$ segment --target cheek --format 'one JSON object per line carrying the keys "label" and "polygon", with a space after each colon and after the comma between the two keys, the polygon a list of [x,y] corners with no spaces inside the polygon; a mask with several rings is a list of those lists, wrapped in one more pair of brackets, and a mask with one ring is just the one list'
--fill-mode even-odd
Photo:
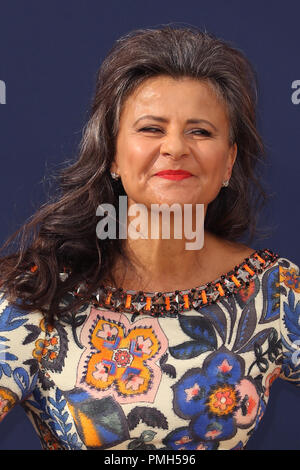
{"label": "cheek", "polygon": [[124,165],[122,169],[122,178],[128,182],[131,186],[136,185],[137,185],[145,180],[145,175],[147,170],[144,163],[141,159],[137,159],[130,156],[126,161],[126,165],[124,162]]}
{"label": "cheek", "polygon": [[226,159],[227,155],[224,153],[224,149],[215,149],[210,152],[204,152],[199,159],[199,165],[202,169],[203,173],[206,177],[210,179],[212,178],[216,178],[224,173],[226,166]]}
{"label": "cheek", "polygon": [[122,173],[122,178],[124,187],[128,192],[133,193],[139,193],[144,187],[147,181],[147,175],[149,174],[149,170],[146,164],[145,158],[143,158],[139,155],[129,154],[123,161],[123,165],[121,169]]}
{"label": "cheek", "polygon": [[149,146],[143,146],[140,142],[132,141],[128,138],[126,142],[122,146],[122,152],[119,152],[119,164],[123,174],[125,176],[129,175],[133,178],[138,179],[142,178],[145,173],[151,168],[152,159],[150,157],[151,151],[149,150]]}

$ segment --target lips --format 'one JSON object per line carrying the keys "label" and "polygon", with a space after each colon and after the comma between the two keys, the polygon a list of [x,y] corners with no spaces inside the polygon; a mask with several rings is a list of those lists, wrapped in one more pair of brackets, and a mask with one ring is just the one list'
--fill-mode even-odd
{"label": "lips", "polygon": [[156,176],[173,175],[180,175],[191,176],[193,175],[189,172],[184,170],[173,170],[169,169],[171,170],[164,170],[157,173],[156,172]]}
{"label": "lips", "polygon": [[183,170],[164,170],[155,174],[155,176],[161,177],[166,179],[179,181],[180,180],[193,176],[190,172]]}

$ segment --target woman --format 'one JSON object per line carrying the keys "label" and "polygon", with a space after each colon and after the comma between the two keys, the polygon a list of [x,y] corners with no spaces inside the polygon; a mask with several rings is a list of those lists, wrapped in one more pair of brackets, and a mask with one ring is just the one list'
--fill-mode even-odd
{"label": "woman", "polygon": [[[255,125],[256,81],[252,67],[241,52],[210,34],[191,28],[178,29],[167,26],[160,29],[135,30],[118,40],[100,67],[92,110],[81,143],[78,161],[62,172],[58,197],[42,207],[23,228],[19,251],[2,257],[1,274],[3,295],[0,315],[3,346],[6,351],[0,386],[2,418],[17,402],[21,403],[40,437],[43,449],[238,449],[244,447],[265,411],[272,383],[279,375],[300,384],[296,339],[299,333],[299,268],[291,261],[280,257],[269,250],[257,250],[239,241],[248,230],[252,241],[255,234],[258,202],[267,200],[256,173],[256,165],[264,155],[263,144]],[[173,228],[168,238],[162,237],[162,219],[160,215],[158,237],[147,237],[146,225],[157,228],[151,218],[152,204],[191,205],[193,228],[198,205],[203,208],[203,247],[186,250],[187,235],[174,236],[180,220],[172,215]],[[102,237],[104,231],[98,226],[101,203],[116,209],[116,217],[110,215],[109,222],[121,223],[119,196],[127,197],[127,222],[132,222],[136,203],[142,207],[139,232],[142,237]],[[9,239],[4,248],[18,235],[19,231]]]}

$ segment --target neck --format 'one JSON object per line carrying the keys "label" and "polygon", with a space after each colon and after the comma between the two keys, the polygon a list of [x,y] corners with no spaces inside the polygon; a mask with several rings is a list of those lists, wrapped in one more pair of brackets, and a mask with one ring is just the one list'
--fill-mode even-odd
{"label": "neck", "polygon": [[186,239],[140,239],[134,240],[130,238],[125,240],[124,250],[132,266],[119,258],[112,271],[115,281],[115,287],[122,287],[126,290],[163,291],[172,291],[178,289],[187,289],[205,284],[213,280],[240,262],[254,250],[244,246],[223,240],[207,231],[204,231],[204,244],[202,248],[197,250],[189,250],[185,248]]}

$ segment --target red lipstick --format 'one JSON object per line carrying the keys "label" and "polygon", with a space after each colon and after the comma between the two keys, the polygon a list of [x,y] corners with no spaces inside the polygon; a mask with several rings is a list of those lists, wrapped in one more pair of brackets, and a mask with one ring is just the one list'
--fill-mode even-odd
{"label": "red lipstick", "polygon": [[188,177],[193,176],[190,172],[183,170],[173,170],[169,169],[171,170],[164,170],[157,173],[154,175],[160,177],[172,180],[181,180]]}

